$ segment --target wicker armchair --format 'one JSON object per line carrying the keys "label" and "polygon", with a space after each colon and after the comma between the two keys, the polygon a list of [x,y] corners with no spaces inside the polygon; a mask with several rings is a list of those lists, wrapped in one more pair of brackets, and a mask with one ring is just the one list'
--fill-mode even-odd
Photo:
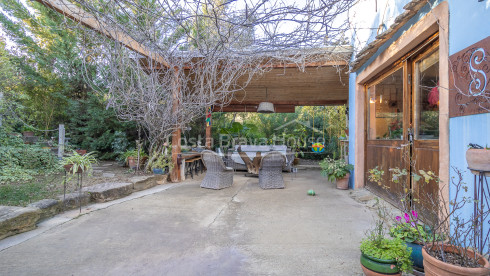
{"label": "wicker armchair", "polygon": [[202,159],[206,168],[207,168],[206,174],[200,186],[202,188],[217,189],[221,189],[226,188],[231,186],[233,182],[233,176],[234,172],[233,168],[226,167],[221,158],[218,154],[212,151],[206,150],[202,152]]}
{"label": "wicker armchair", "polygon": [[282,175],[282,171],[286,161],[285,157],[282,153],[275,151],[266,154],[262,157],[261,164],[259,171],[259,186],[263,189],[272,189],[283,188],[285,187]]}

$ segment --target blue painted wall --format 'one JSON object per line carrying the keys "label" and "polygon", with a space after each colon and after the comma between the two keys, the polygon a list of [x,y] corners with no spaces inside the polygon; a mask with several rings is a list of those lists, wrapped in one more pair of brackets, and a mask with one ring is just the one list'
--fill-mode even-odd
{"label": "blue painted wall", "polygon": [[[479,2],[476,0],[448,0],[450,17],[449,22],[449,55],[453,54],[489,36],[490,36],[490,0]],[[460,196],[473,196],[473,184],[474,178],[467,168],[467,164],[465,156],[468,143],[475,143],[483,146],[490,145],[490,113],[474,115],[452,118],[449,121],[450,148],[441,150],[449,150],[451,167],[457,168],[463,172],[463,181],[468,184],[468,191]],[[354,74],[350,75],[349,97],[350,117],[349,129],[352,134],[350,136],[350,152],[354,153],[354,120],[356,113],[354,109],[355,103],[355,77],[394,41],[429,11],[441,2],[440,0],[434,0],[427,5],[401,29],[386,43],[378,49],[377,53]],[[458,215],[462,217],[469,218],[473,212],[473,208],[472,204],[468,204]],[[454,186],[450,186],[450,199],[454,198],[455,192]],[[354,164],[355,156],[350,153],[349,160],[350,164]],[[452,177],[456,175],[455,171],[451,169],[450,176]],[[485,224],[487,229],[483,230],[486,232],[490,226]]]}
{"label": "blue painted wall", "polygon": [[[490,36],[490,0],[482,2],[474,1],[467,1],[449,0],[450,17],[449,30],[449,55],[456,53],[477,42],[489,36]],[[472,197],[474,192],[473,182],[474,178],[467,168],[467,164],[465,156],[468,143],[475,143],[483,146],[490,145],[490,113],[473,115],[451,118],[449,122],[450,144],[450,166],[463,171],[463,180],[468,186],[468,192],[461,195]],[[473,212],[473,208],[472,204],[468,204],[458,216],[469,218]],[[455,192],[454,187],[450,187],[450,198],[454,198]],[[451,177],[457,175],[452,168],[450,172]],[[487,227],[484,231],[488,230],[488,224],[485,224]]]}
{"label": "blue painted wall", "polygon": [[[349,126],[348,124],[349,131],[349,164],[355,165],[355,154],[354,156],[355,148],[355,136],[356,132],[355,125],[356,112],[355,107],[355,89],[353,89],[356,85],[355,81],[357,74],[352,72],[349,76],[349,100],[348,104],[349,112]],[[349,182],[349,186],[352,190],[354,187],[354,172],[351,172],[351,176]]]}

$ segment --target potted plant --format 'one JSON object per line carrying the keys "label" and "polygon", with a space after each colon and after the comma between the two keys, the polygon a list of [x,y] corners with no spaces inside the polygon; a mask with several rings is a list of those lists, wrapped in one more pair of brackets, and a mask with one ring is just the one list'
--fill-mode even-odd
{"label": "potted plant", "polygon": [[390,275],[401,275],[402,273],[411,271],[412,263],[410,258],[411,250],[403,241],[397,238],[389,239],[385,237],[384,227],[382,219],[378,219],[375,224],[376,224],[375,228],[369,232],[366,238],[362,242],[360,247],[361,253],[361,266],[365,275],[369,276]]}
{"label": "potted plant", "polygon": [[476,144],[469,144],[469,148],[466,153],[466,161],[467,159],[468,168],[472,170],[483,171],[490,171],[490,148],[488,147],[483,148],[483,147]]}
{"label": "potted plant", "polygon": [[95,157],[95,152],[91,152],[83,155],[81,155],[75,151],[73,151],[72,155],[69,156],[62,159],[62,164],[65,170],[70,173],[74,175],[77,173],[87,172],[91,172],[92,168],[92,165],[98,163],[97,159]]}
{"label": "potted plant", "polygon": [[34,134],[34,129],[31,127],[26,125],[21,128],[22,135],[25,137],[33,137],[35,133]]}
{"label": "potted plant", "polygon": [[135,149],[130,149],[132,150],[127,150],[123,155],[126,164],[132,169],[138,168],[137,163],[138,165],[138,157],[139,159],[139,167],[141,167],[144,165],[148,157],[148,155],[143,151],[139,151]]}
{"label": "potted plant", "polygon": [[87,152],[87,150],[81,149],[76,149],[78,150],[74,150],[80,155],[85,155]]}
{"label": "potted plant", "polygon": [[149,164],[154,174],[167,174],[173,169],[173,165],[172,158],[171,154],[169,154],[164,152],[160,152],[162,153],[153,153],[157,155],[155,158],[152,158],[153,160],[151,164]]}
{"label": "potted plant", "polygon": [[[480,204],[476,204],[472,197],[464,196],[468,188],[464,182],[461,171],[453,167],[456,175],[450,179],[453,186],[451,198],[448,203],[443,196],[443,187],[438,191],[430,201],[433,206],[431,207],[439,217],[428,221],[428,224],[432,237],[425,242],[422,251],[425,275],[429,276],[434,275],[490,275],[490,265],[487,259],[483,256],[486,252],[484,250],[487,245],[483,244],[478,245],[476,241],[485,233],[480,233],[480,224],[490,215],[490,211],[486,205],[482,209]],[[472,204],[475,209],[470,218],[466,218],[460,217],[467,204]],[[437,240],[437,236],[445,238]]]}
{"label": "potted plant", "polygon": [[335,160],[329,157],[328,157],[319,163],[322,170],[321,172],[322,176],[327,177],[330,182],[336,181],[337,189],[341,189],[344,190],[348,189],[348,182],[350,175],[350,171],[354,169],[353,165],[345,163],[345,160]]}
{"label": "potted plant", "polygon": [[396,216],[394,225],[390,229],[390,236],[404,241],[412,250],[411,255],[411,259],[413,263],[414,269],[419,271],[423,271],[423,261],[422,250],[423,244],[429,240],[431,236],[429,235],[424,226],[419,224],[418,214],[414,209],[410,212],[406,212],[401,216]]}

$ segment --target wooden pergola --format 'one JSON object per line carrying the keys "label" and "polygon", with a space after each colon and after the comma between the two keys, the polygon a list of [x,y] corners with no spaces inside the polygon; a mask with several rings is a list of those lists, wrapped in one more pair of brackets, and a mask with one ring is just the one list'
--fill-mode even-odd
{"label": "wooden pergola", "polygon": [[[276,113],[293,113],[296,106],[313,106],[340,105],[348,103],[348,75],[349,69],[348,62],[352,54],[352,48],[348,46],[335,46],[325,50],[324,62],[317,62],[303,65],[304,70],[300,70],[300,66],[296,64],[281,64],[273,65],[270,71],[262,75],[256,77],[241,91],[236,92],[230,104],[222,107],[214,108],[213,112],[256,112],[259,103],[265,101],[274,103]],[[144,46],[126,34],[111,30],[102,24],[96,17],[77,6],[65,0],[35,0],[40,3],[83,25],[119,42],[135,52],[149,58],[159,64],[161,69],[173,70],[162,57],[152,52]],[[172,181],[177,182],[181,180],[181,173],[179,164],[181,152],[181,129],[176,129],[172,135],[172,159],[175,165],[171,175]],[[206,147],[211,148],[211,126],[206,128]],[[179,104],[175,95],[174,108],[176,109]]]}

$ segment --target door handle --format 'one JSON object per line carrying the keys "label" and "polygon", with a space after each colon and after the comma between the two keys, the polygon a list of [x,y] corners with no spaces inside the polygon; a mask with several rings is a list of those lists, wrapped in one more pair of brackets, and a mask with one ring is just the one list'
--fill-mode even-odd
{"label": "door handle", "polygon": [[411,143],[413,143],[413,130],[412,128],[408,128],[407,130],[408,136],[408,141]]}

